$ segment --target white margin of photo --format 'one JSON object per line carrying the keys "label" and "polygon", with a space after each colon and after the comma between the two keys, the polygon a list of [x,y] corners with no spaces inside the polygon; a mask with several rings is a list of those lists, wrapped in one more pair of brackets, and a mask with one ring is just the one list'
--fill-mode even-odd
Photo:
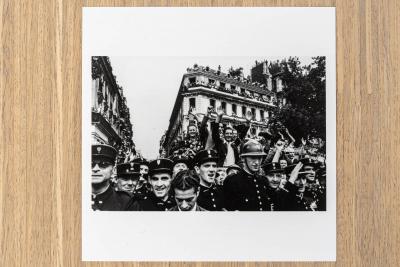
{"label": "white margin of photo", "polygon": [[[82,51],[82,260],[87,261],[336,261],[336,57],[335,8],[83,8]],[[91,188],[90,184],[91,138],[91,56],[260,56],[260,60],[269,56],[326,56],[327,164],[327,212],[221,212],[211,213],[125,212],[93,212],[90,202]],[[204,35],[208,38],[197,38]]]}

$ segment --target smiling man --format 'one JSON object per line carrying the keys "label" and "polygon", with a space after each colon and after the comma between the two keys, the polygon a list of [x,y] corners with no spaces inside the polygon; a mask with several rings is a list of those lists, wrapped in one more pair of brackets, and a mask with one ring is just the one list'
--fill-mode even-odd
{"label": "smiling man", "polygon": [[179,172],[173,181],[171,185],[171,189],[173,193],[176,202],[176,206],[170,209],[170,211],[207,211],[196,203],[199,195],[200,183],[200,179],[198,175],[193,171],[188,170],[184,170]]}
{"label": "smiling man", "polygon": [[195,172],[199,175],[200,179],[200,191],[199,196],[197,201],[199,205],[209,211],[219,211],[223,210],[224,206],[223,193],[221,188],[216,185],[217,163],[219,158],[215,150],[202,150],[196,154],[194,159],[195,165]]}
{"label": "smiling man", "polygon": [[271,204],[271,211],[284,211],[288,210],[288,206],[287,202],[289,198],[289,191],[285,187],[281,188],[280,186],[282,181],[286,177],[284,168],[282,168],[281,164],[274,162],[263,165],[263,169],[266,177],[268,181],[269,186],[267,191],[272,203]]}
{"label": "smiling man", "polygon": [[169,193],[171,183],[172,179],[172,174],[173,162],[168,159],[158,159],[150,162],[149,165],[149,183],[151,188],[151,192],[146,196],[142,199],[137,200],[133,205],[132,210],[139,211],[164,211],[168,210],[174,206],[174,203]]}
{"label": "smiling man", "polygon": [[124,163],[117,165],[117,176],[116,191],[124,191],[128,193],[133,196],[135,193],[135,189],[140,177],[140,165],[137,163],[131,162],[129,163]]}
{"label": "smiling man", "polygon": [[110,184],[110,179],[113,173],[117,152],[113,147],[101,144],[92,145],[92,182],[91,180],[92,188],[92,210],[117,211],[126,210],[131,200],[131,198],[129,194],[123,191],[116,192]]}

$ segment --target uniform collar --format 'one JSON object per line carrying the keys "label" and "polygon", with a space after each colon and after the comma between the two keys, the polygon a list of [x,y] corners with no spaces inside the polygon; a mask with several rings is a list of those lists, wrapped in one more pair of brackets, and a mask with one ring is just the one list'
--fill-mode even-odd
{"label": "uniform collar", "polygon": [[103,192],[97,194],[93,194],[92,192],[92,199],[105,199],[110,196],[113,192],[113,190],[110,184],[109,184],[106,190]]}

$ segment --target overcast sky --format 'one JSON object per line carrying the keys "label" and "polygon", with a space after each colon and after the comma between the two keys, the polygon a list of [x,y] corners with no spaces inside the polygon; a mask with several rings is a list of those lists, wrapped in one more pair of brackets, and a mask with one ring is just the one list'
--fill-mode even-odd
{"label": "overcast sky", "polygon": [[[270,60],[282,59],[285,57],[116,57],[112,56],[110,60],[117,83],[124,88],[124,92],[131,115],[131,122],[133,126],[133,140],[136,145],[136,149],[140,151],[145,158],[152,159],[158,157],[159,141],[164,132],[168,128],[170,115],[173,107],[182,77],[188,67],[193,67],[194,63],[216,69],[221,65],[222,72],[226,72],[232,65],[234,68],[243,67],[245,77],[250,74],[251,67],[254,66],[256,60],[261,61],[265,59]],[[303,64],[310,64],[311,58],[299,58]]]}

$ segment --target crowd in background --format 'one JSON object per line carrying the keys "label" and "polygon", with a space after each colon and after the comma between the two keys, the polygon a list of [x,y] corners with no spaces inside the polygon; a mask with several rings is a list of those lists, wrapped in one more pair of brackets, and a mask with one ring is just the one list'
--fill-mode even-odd
{"label": "crowd in background", "polygon": [[[326,210],[326,164],[325,140],[312,136],[306,136],[296,141],[288,129],[278,121],[271,122],[265,130],[257,131],[251,122],[252,115],[250,111],[246,114],[246,122],[234,125],[223,121],[224,110],[220,107],[216,110],[209,106],[207,114],[200,120],[191,111],[189,115],[189,124],[185,132],[174,140],[168,156],[165,150],[161,149],[159,159],[148,160],[128,152],[116,161],[112,147],[93,145],[92,178],[92,209],[97,210],[128,210],[135,211],[158,210],[183,211],[187,210],[200,211],[322,211]],[[102,170],[116,164],[115,170],[108,173]],[[109,160],[109,165],[103,163],[104,158]],[[107,208],[103,207],[107,201],[109,203]],[[101,180],[100,173],[104,173]],[[119,205],[112,205],[113,201]]]}

